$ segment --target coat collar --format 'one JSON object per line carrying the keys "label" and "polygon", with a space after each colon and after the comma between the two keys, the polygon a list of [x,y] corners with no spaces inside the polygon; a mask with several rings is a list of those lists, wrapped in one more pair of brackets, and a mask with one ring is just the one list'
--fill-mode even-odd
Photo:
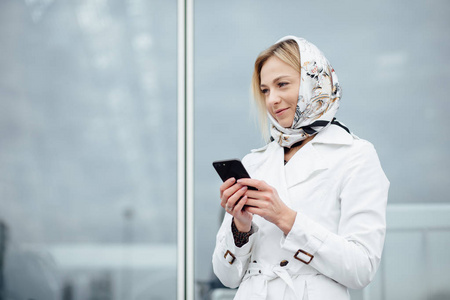
{"label": "coat collar", "polygon": [[316,173],[328,169],[328,162],[314,145],[308,143],[297,152],[285,166],[284,163],[284,149],[276,142],[272,142],[263,150],[257,151],[255,159],[247,166],[250,167],[250,175],[256,179],[263,180],[270,185],[276,188],[281,199],[290,207],[293,207],[288,189],[306,180]]}
{"label": "coat collar", "polygon": [[326,159],[316,148],[312,143],[308,143],[300,149],[290,160],[285,166],[285,174],[287,187],[289,188],[308,179],[310,177],[315,173],[328,168],[328,163]]}
{"label": "coat collar", "polygon": [[251,151],[255,154],[259,152],[258,158],[251,163],[254,169],[259,169],[259,175],[270,184],[277,186],[277,188],[283,190],[282,194],[284,194],[284,190],[304,181],[317,172],[328,169],[329,165],[327,158],[321,153],[319,144],[326,144],[349,145],[353,144],[353,136],[337,125],[332,125],[318,133],[316,137],[300,149],[291,159],[286,165],[283,165],[284,155],[283,149],[278,143],[274,141],[262,148]]}
{"label": "coat collar", "polygon": [[310,177],[315,173],[329,168],[329,162],[326,156],[320,151],[320,147],[316,147],[320,144],[351,145],[353,142],[353,136],[339,126],[335,125],[332,125],[317,134],[317,136],[298,151],[285,166],[285,172],[287,187],[289,188],[308,179]]}
{"label": "coat collar", "polygon": [[351,145],[353,142],[353,135],[348,133],[345,129],[337,125],[332,124],[327,128],[319,132],[310,143],[315,144],[330,144],[347,145]]}

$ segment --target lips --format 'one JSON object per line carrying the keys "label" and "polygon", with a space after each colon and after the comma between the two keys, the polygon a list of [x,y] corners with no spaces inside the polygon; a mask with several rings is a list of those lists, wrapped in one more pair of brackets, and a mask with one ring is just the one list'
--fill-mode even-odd
{"label": "lips", "polygon": [[281,108],[283,109],[279,109],[275,111],[275,115],[278,115],[276,116],[280,115],[285,112],[288,108]]}

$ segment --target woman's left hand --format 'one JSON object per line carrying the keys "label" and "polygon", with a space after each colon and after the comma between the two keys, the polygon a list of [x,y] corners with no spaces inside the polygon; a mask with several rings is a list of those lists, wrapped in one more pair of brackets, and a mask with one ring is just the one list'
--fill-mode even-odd
{"label": "woman's left hand", "polygon": [[243,178],[236,181],[241,184],[248,186],[255,187],[258,191],[248,189],[245,194],[248,199],[244,208],[247,212],[258,215],[277,226],[287,235],[290,231],[295,221],[297,213],[286,205],[280,198],[275,188],[260,180],[245,178]]}

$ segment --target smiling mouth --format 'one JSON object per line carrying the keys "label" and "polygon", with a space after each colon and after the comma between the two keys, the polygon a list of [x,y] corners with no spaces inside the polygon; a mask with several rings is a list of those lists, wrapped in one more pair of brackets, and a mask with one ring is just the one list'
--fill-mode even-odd
{"label": "smiling mouth", "polygon": [[286,112],[287,108],[283,108],[283,109],[276,110],[275,113],[277,115],[282,114],[285,110]]}

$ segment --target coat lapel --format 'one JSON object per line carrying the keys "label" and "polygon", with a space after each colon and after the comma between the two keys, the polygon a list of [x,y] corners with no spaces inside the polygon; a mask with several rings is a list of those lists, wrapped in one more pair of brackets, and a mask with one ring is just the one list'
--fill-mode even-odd
{"label": "coat lapel", "polygon": [[306,180],[314,173],[328,168],[328,164],[324,157],[320,153],[314,146],[311,142],[308,143],[297,152],[286,165],[284,174],[285,174],[287,189]]}
{"label": "coat lapel", "polygon": [[275,142],[270,143],[265,149],[265,154],[254,164],[256,179],[264,179],[268,184],[276,188],[279,195],[287,205],[291,206],[288,189],[306,180],[316,173],[328,169],[329,165],[327,160],[318,149],[318,144],[325,144],[348,145],[352,144],[354,137],[339,126],[333,125],[318,133],[316,137],[301,148],[291,159],[285,166],[284,163],[284,151],[282,147]]}
{"label": "coat lapel", "polygon": [[299,150],[291,159],[285,167],[285,174],[287,189],[306,180],[315,173],[327,169],[329,166],[328,162],[325,156],[318,150],[319,144],[351,145],[354,137],[339,126],[332,125],[320,132],[319,132],[315,138]]}
{"label": "coat lapel", "polygon": [[261,166],[258,173],[258,179],[262,179],[268,184],[276,188],[278,194],[283,201],[290,207],[291,202],[289,198],[289,194],[287,189],[285,173],[284,158],[284,152],[283,148],[276,143],[272,142],[267,150],[271,152]]}

